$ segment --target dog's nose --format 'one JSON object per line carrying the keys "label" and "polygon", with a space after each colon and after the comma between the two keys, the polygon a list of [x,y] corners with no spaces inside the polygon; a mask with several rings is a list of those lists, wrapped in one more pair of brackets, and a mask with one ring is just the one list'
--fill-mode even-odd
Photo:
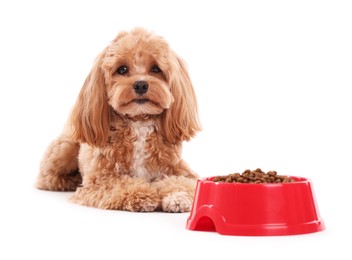
{"label": "dog's nose", "polygon": [[147,82],[145,81],[136,81],[135,83],[134,81],[133,87],[134,91],[138,94],[141,95],[145,94],[148,90],[149,86]]}

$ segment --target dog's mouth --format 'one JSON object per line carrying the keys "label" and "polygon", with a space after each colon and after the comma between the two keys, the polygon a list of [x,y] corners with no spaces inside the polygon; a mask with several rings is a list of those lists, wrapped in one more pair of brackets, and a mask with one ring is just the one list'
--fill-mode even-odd
{"label": "dog's mouth", "polygon": [[135,103],[141,105],[143,105],[147,103],[150,103],[154,105],[159,106],[159,103],[156,102],[152,100],[145,98],[139,98],[137,99],[133,99],[130,103],[129,101],[129,105],[131,103]]}
{"label": "dog's mouth", "polygon": [[127,99],[121,99],[120,102],[112,102],[111,105],[115,110],[122,114],[133,116],[140,115],[154,115],[161,114],[165,110],[169,108],[173,100],[172,96],[163,98],[157,93],[153,95],[134,96]]}
{"label": "dog's mouth", "polygon": [[134,102],[138,104],[144,104],[150,101],[149,99],[135,99],[131,102]]}

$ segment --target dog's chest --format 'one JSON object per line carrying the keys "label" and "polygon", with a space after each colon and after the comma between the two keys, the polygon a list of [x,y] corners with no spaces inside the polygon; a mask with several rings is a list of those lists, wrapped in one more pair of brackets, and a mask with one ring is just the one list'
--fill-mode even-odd
{"label": "dog's chest", "polygon": [[147,140],[149,136],[155,129],[155,124],[150,121],[143,122],[139,121],[131,122],[131,131],[134,136],[133,141],[133,150],[131,164],[132,162],[130,174],[135,177],[143,178],[144,179],[148,179],[155,178],[155,173],[150,173],[146,168],[146,162],[148,155],[146,148]]}

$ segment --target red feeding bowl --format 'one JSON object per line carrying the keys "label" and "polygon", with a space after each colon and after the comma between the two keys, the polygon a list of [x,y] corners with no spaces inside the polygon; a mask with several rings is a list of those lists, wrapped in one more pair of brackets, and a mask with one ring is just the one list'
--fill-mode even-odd
{"label": "red feeding bowl", "polygon": [[215,231],[223,235],[258,236],[293,235],[311,233],[321,231],[325,229],[325,225],[319,214],[315,197],[310,180],[305,178],[300,177],[288,176],[296,181],[295,182],[285,183],[235,183],[213,182],[213,177],[198,180],[193,204],[191,212],[187,222],[187,229],[191,230],[206,231]]}

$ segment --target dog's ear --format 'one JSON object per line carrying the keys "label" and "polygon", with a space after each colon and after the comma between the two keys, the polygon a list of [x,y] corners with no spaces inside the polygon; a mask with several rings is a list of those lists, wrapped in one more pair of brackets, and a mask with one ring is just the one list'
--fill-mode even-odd
{"label": "dog's ear", "polygon": [[105,50],[97,58],[93,67],[85,81],[74,106],[70,118],[70,122],[73,129],[73,139],[78,142],[87,143],[94,146],[102,146],[107,142],[109,131],[110,116],[109,113],[109,107],[107,99],[106,89],[104,75],[101,66],[102,60],[105,54]]}
{"label": "dog's ear", "polygon": [[162,127],[167,140],[172,143],[176,143],[182,141],[189,141],[197,132],[201,130],[201,127],[198,115],[198,110],[196,96],[184,61],[171,51],[170,64],[170,68],[166,75],[167,80],[169,84],[171,92],[174,98],[174,101],[170,107],[170,108],[164,111],[161,118]]}

